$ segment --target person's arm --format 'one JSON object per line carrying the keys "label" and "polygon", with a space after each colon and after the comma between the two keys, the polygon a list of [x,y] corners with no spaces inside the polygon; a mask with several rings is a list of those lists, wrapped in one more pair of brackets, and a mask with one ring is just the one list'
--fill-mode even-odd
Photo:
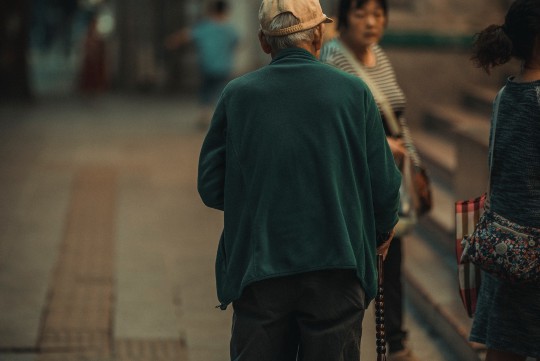
{"label": "person's arm", "polygon": [[186,28],[187,29],[181,29],[171,34],[165,38],[164,44],[167,49],[172,50],[176,49],[192,41],[192,35],[191,30]]}
{"label": "person's arm", "polygon": [[387,239],[377,244],[378,247],[382,246],[381,250],[384,251],[384,245],[393,235],[393,230],[398,221],[399,197],[399,189],[401,182],[401,175],[397,167],[385,134],[379,111],[372,96],[368,93],[366,103],[367,131],[366,142],[369,171],[373,196],[373,205],[375,214],[376,230],[378,235],[388,234]]}
{"label": "person's arm", "polygon": [[203,202],[206,206],[220,210],[224,210],[224,193],[225,181],[226,159],[226,118],[224,104],[220,101],[217,106],[207,135],[203,143],[199,159],[198,176],[198,191]]}

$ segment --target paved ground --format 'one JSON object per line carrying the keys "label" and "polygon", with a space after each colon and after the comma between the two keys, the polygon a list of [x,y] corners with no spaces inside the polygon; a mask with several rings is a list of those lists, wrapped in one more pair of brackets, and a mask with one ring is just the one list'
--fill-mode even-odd
{"label": "paved ground", "polygon": [[[102,98],[72,98],[41,101],[33,105],[0,105],[0,361],[128,361],[214,361],[227,359],[231,312],[216,310],[213,265],[218,237],[222,227],[222,214],[202,206],[196,191],[196,165],[203,134],[195,128],[196,109],[193,102],[185,98],[147,98],[115,95]],[[411,347],[422,360],[454,360],[442,347],[428,325],[418,323],[414,313],[407,313],[406,323],[411,330]],[[374,322],[369,312],[364,325],[363,360],[374,359]]]}

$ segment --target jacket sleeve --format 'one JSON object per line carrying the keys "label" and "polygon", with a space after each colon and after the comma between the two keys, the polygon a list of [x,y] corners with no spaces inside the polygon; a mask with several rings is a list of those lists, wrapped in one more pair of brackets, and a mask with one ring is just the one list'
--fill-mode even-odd
{"label": "jacket sleeve", "polygon": [[199,194],[203,202],[206,206],[220,210],[224,210],[224,195],[226,162],[226,117],[224,104],[220,100],[217,106],[211,122],[210,128],[203,143],[199,159],[198,172],[198,181],[197,185]]}
{"label": "jacket sleeve", "polygon": [[373,195],[373,205],[375,214],[376,228],[377,232],[386,232],[391,230],[398,222],[398,213],[400,200],[399,195],[399,190],[401,182],[401,174],[396,164],[390,148],[387,141],[379,111],[374,100],[371,96],[367,101],[366,114],[367,118],[366,125],[367,136],[366,143],[369,170]]}

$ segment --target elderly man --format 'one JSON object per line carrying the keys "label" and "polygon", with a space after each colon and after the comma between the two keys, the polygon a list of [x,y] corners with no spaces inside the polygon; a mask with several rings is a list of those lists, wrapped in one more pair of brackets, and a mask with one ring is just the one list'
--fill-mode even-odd
{"label": "elderly man", "polygon": [[207,206],[224,211],[224,230],[220,240],[216,264],[217,292],[223,309],[232,302],[234,313],[231,346],[231,360],[325,360],[359,361],[362,324],[365,309],[376,293],[376,252],[385,253],[398,220],[399,190],[401,178],[385,136],[377,106],[362,80],[321,63],[318,59],[325,24],[332,21],[323,14],[318,0],[263,0],[259,11],[260,29],[259,38],[263,51],[273,56],[270,65],[229,82],[222,94],[200,153],[198,187],[202,199]]}

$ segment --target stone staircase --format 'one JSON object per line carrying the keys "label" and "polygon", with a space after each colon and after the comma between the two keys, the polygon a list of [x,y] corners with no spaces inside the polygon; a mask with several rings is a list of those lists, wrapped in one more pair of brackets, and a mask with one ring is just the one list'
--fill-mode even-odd
{"label": "stone staircase", "polygon": [[467,338],[472,321],[467,315],[461,303],[458,292],[456,258],[454,248],[454,202],[459,199],[475,197],[485,190],[488,175],[487,160],[491,106],[497,92],[496,88],[472,86],[464,90],[458,105],[446,105],[434,104],[426,108],[421,126],[412,130],[415,143],[431,178],[434,201],[434,209],[422,219],[414,232],[405,242],[405,264],[404,269],[407,296],[425,322],[438,334],[442,337],[457,359],[465,361],[478,361],[483,359],[485,351],[484,346],[468,342]]}

